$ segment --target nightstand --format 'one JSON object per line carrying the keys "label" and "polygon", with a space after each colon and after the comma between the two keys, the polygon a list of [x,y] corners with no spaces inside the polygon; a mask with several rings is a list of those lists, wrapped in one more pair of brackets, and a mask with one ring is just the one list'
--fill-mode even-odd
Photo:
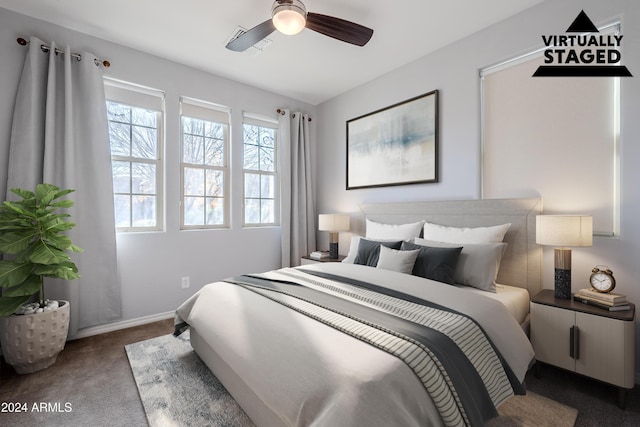
{"label": "nightstand", "polygon": [[301,258],[301,265],[305,265],[317,263],[343,262],[341,261],[347,257],[345,256],[338,256],[338,258],[324,258],[320,259],[312,258],[309,256],[304,256],[302,257]]}
{"label": "nightstand", "polygon": [[635,364],[635,305],[630,303],[631,309],[627,311],[612,312],[568,299],[555,298],[553,290],[545,289],[531,299],[531,340],[535,353],[536,360],[568,370],[617,386],[619,390],[619,405],[623,408],[627,389],[634,388]]}

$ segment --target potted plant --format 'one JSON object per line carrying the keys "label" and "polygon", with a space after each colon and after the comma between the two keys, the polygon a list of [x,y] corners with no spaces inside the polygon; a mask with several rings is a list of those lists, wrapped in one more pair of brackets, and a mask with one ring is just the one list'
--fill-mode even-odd
{"label": "potted plant", "polygon": [[54,363],[59,352],[64,348],[69,327],[69,303],[65,301],[48,301],[45,295],[45,278],[55,278],[69,280],[79,278],[78,269],[67,252],[82,252],[64,233],[74,227],[74,223],[67,221],[69,214],[59,213],[59,209],[69,208],[74,204],[72,200],[60,199],[75,190],[63,190],[51,184],[38,184],[34,192],[22,189],[10,189],[21,199],[17,201],[5,201],[0,207],[0,254],[6,255],[0,262],[0,287],[2,291],[0,298],[0,343],[5,360],[19,373],[31,373],[45,368]]}

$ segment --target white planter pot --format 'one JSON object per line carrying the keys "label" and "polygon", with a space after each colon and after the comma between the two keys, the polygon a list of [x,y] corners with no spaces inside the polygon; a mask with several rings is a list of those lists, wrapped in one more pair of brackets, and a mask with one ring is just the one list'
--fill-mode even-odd
{"label": "white planter pot", "polygon": [[0,317],[0,343],[2,347],[2,353],[7,363],[13,366],[17,373],[23,374],[35,372],[46,368],[55,363],[57,356],[64,348],[68,334],[70,306],[68,301],[59,301],[59,308],[53,310],[35,314]]}

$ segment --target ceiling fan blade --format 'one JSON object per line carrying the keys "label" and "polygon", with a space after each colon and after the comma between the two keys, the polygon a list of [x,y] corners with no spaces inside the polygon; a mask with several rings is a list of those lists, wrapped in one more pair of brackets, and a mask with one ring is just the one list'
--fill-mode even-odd
{"label": "ceiling fan blade", "polygon": [[307,15],[306,28],[307,28],[333,38],[352,44],[359,46],[363,46],[369,41],[373,34],[373,30],[358,24],[349,21],[334,17],[315,13],[308,12]]}
{"label": "ceiling fan blade", "polygon": [[225,48],[239,52],[244,51],[271,34],[276,29],[271,19],[269,19],[247,31],[247,32],[234,39],[227,44]]}

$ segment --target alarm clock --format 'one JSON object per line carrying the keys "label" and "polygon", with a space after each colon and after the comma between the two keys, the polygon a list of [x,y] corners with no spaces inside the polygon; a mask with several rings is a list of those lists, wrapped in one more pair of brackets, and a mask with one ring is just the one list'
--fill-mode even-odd
{"label": "alarm clock", "polygon": [[[593,289],[599,292],[603,293],[607,293],[612,291],[615,287],[616,282],[612,272],[608,267],[604,266],[597,266],[592,269],[592,273],[590,277],[590,283]],[[604,269],[600,269],[599,267],[604,267]]]}

